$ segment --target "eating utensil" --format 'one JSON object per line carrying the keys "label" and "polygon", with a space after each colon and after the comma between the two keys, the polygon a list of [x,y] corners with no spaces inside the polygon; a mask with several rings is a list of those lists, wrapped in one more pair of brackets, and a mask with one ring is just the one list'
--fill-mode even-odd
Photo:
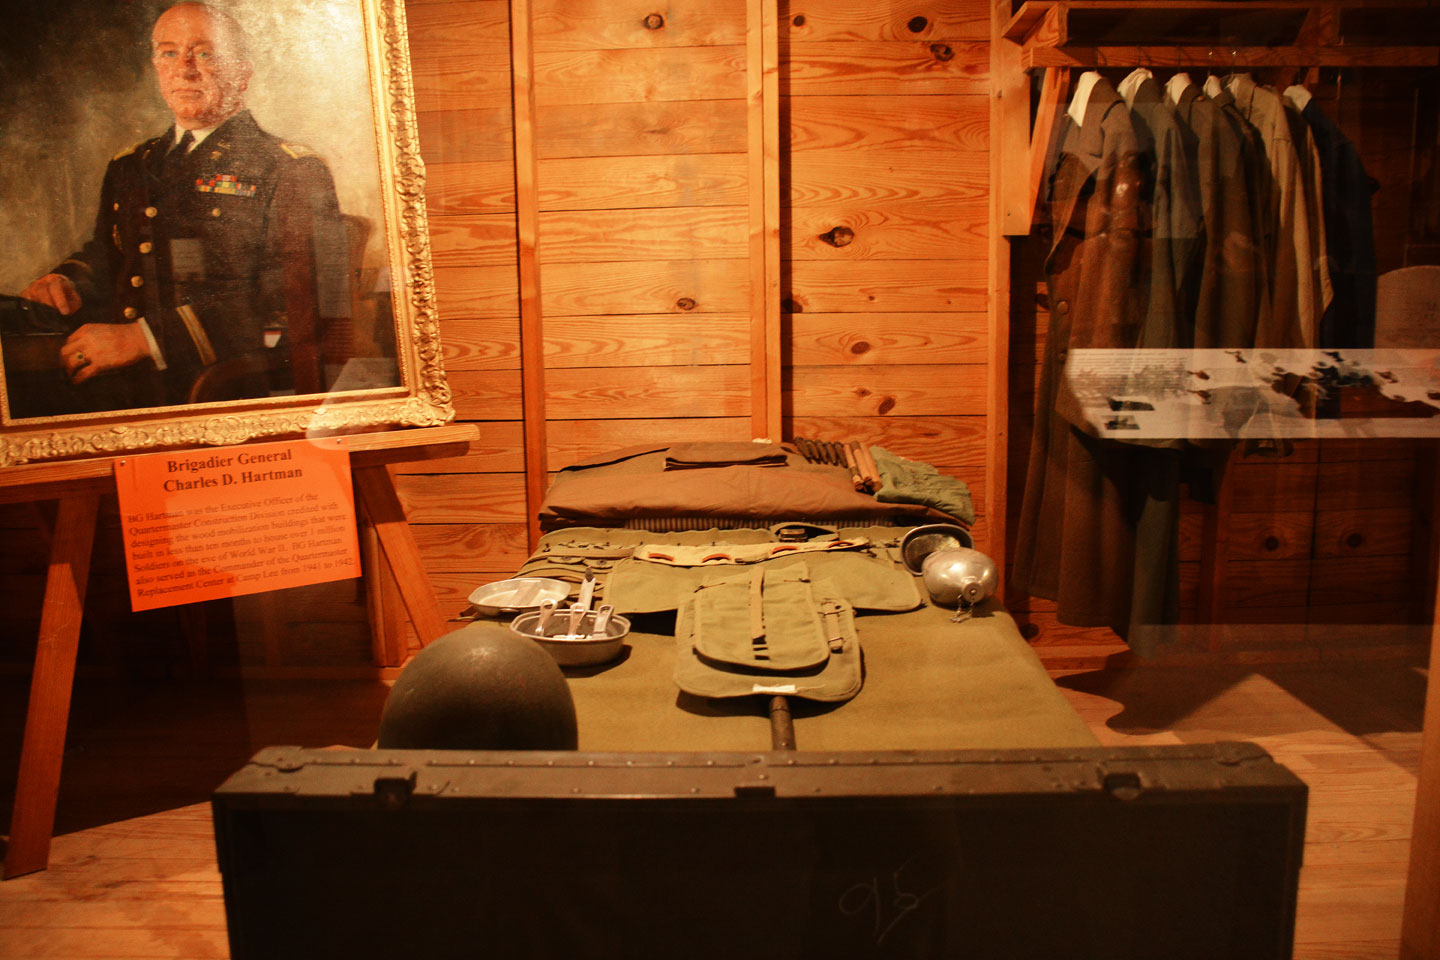
{"label": "eating utensil", "polygon": [[596,581],[593,573],[587,573],[581,587],[577,603],[572,606],[572,610],[577,608],[582,612],[588,612],[591,607],[596,587]]}
{"label": "eating utensil", "polygon": [[614,609],[612,604],[604,604],[599,607],[594,616],[590,634],[592,638],[605,637],[606,633]]}

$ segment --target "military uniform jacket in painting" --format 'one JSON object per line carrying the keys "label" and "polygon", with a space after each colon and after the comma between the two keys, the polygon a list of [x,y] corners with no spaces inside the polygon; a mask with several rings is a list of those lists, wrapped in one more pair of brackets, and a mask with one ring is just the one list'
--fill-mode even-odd
{"label": "military uniform jacket in painting", "polygon": [[[166,156],[175,140],[173,130],[114,158],[106,171],[93,239],[56,270],[76,283],[84,304],[78,322],[126,323],[144,317],[156,339],[167,368],[152,388],[156,404],[184,403],[195,379],[205,367],[250,354],[288,361],[267,352],[263,334],[268,326],[315,331],[318,290],[343,288],[346,259],[345,231],[330,172],[321,158],[262,131],[248,112],[243,111],[223,123],[185,156]],[[147,360],[129,371],[138,378],[155,371]],[[263,395],[263,388],[244,395]]]}

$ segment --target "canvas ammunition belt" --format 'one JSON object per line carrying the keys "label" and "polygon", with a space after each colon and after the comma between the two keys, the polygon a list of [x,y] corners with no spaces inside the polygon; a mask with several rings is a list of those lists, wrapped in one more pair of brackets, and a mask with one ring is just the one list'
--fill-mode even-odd
{"label": "canvas ammunition belt", "polygon": [[750,564],[774,559],[781,556],[847,550],[856,550],[869,546],[870,541],[862,537],[844,539],[777,543],[691,545],[659,543],[642,545],[634,550],[633,557],[637,560],[683,567],[692,567],[719,564]]}

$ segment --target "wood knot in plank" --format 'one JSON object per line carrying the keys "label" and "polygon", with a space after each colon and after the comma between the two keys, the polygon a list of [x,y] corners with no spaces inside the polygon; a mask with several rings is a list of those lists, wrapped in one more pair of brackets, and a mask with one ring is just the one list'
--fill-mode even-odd
{"label": "wood knot in plank", "polygon": [[928,21],[926,17],[922,16],[915,16],[910,19],[907,24],[907,28],[912,32],[919,33],[925,30],[928,25]]}
{"label": "wood knot in plank", "polygon": [[932,43],[929,48],[935,59],[941,62],[947,62],[953,59],[955,54],[953,49],[950,45],[943,43]]}
{"label": "wood knot in plank", "polygon": [[818,239],[829,245],[838,248],[849,245],[853,240],[855,235],[853,229],[842,225],[834,227],[826,233],[819,235]]}
{"label": "wood knot in plank", "polygon": [[682,297],[676,301],[676,306],[680,309],[686,311],[693,310],[697,305],[697,301],[689,297]]}
{"label": "wood knot in plank", "polygon": [[658,13],[653,13],[645,17],[643,24],[647,30],[658,30],[664,27],[665,23],[664,17]]}
{"label": "wood knot in plank", "polygon": [[851,353],[857,355],[863,355],[871,350],[871,346],[867,341],[859,340],[848,346]]}
{"label": "wood knot in plank", "polygon": [[878,414],[885,415],[895,408],[896,402],[895,397],[887,396],[883,398],[878,406]]}
{"label": "wood knot in plank", "polygon": [[793,17],[792,22],[795,27],[803,27],[806,21],[806,17],[802,12],[801,14],[797,14]]}

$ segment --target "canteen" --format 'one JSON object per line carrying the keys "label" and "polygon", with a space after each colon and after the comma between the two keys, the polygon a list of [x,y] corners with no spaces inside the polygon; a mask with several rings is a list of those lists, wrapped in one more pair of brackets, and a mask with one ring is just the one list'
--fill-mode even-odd
{"label": "canteen", "polygon": [[982,602],[994,593],[998,582],[998,574],[994,561],[983,553],[967,546],[934,551],[926,556],[922,564],[922,579],[933,600],[939,605],[957,605],[967,608]]}

